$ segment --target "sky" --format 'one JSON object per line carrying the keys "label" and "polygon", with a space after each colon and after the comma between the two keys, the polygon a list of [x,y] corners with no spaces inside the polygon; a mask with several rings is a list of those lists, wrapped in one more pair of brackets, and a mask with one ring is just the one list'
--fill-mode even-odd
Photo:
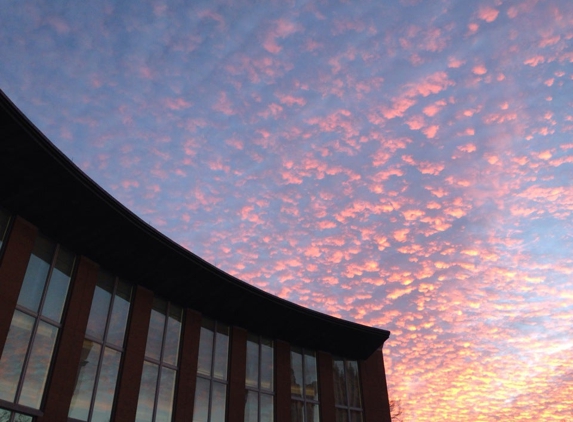
{"label": "sky", "polygon": [[566,0],[530,0],[240,1],[16,1],[0,0],[0,87],[37,127],[88,175],[141,218],[184,247],[227,272],[270,293],[327,314],[392,331],[383,349],[391,400],[400,402],[405,421],[558,421],[573,420],[573,22],[573,2]]}

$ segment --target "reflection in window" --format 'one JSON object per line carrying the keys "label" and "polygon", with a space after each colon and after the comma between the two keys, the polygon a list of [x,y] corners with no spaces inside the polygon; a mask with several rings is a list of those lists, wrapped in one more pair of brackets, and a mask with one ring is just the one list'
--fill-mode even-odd
{"label": "reflection in window", "polygon": [[272,341],[249,333],[247,340],[246,381],[245,379],[246,393],[245,422],[273,422],[274,418],[274,364],[273,345]]}
{"label": "reflection in window", "polygon": [[107,272],[100,270],[92,303],[82,351],[76,385],[69,412],[69,417],[80,421],[105,422],[110,421],[121,357],[124,350],[124,337],[129,311],[132,292],[132,287],[123,281],[117,280]]}
{"label": "reflection in window", "polygon": [[19,413],[0,408],[0,422],[33,422],[33,420],[32,416],[26,415]]}
{"label": "reflection in window", "polygon": [[194,409],[193,422],[225,422],[229,340],[229,326],[204,318],[203,319],[200,337],[198,367]]}
{"label": "reflection in window", "polygon": [[177,370],[182,317],[182,308],[155,297],[151,314],[146,347],[142,378],[140,387],[136,418],[137,422],[171,421]]}
{"label": "reflection in window", "polygon": [[27,268],[3,353],[0,359],[0,399],[37,409],[40,407],[63,312],[74,261],[74,255],[40,235],[36,240]]}
{"label": "reflection in window", "polygon": [[346,360],[339,358],[335,358],[333,363],[336,415],[336,422],[362,422],[362,410],[358,362]]}
{"label": "reflection in window", "polygon": [[318,388],[317,365],[315,353],[298,347],[291,347],[291,422],[319,422],[319,405]]}
{"label": "reflection in window", "polygon": [[[0,249],[1,251],[2,247],[7,231],[8,225],[10,218],[9,214],[1,208],[0,209]],[[2,419],[0,419],[0,422],[2,422]]]}

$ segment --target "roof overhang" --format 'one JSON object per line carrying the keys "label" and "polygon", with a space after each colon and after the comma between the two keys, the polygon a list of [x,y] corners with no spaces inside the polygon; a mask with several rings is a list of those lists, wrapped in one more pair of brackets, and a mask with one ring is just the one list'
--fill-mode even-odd
{"label": "roof overhang", "polygon": [[326,315],[300,306],[265,292],[220,270],[174,242],[143,221],[102,189],[51,143],[0,90],[0,204],[35,225],[44,233],[77,253],[85,256],[125,279],[148,288],[166,299],[216,319],[257,333],[311,349],[321,350],[353,359],[365,359],[381,346],[390,335],[389,331],[361,325]]}

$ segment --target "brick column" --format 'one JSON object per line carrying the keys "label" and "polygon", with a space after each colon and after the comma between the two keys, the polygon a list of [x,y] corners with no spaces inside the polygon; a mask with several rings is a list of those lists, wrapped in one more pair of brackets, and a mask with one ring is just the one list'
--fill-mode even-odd
{"label": "brick column", "polygon": [[116,396],[114,421],[130,422],[135,420],[138,400],[139,396],[139,388],[141,381],[147,336],[153,301],[153,292],[140,286],[137,286],[129,323],[127,331],[127,338]]}
{"label": "brick column", "polygon": [[247,330],[237,327],[232,327],[230,354],[230,369],[229,373],[227,422],[244,422],[245,403],[246,391],[245,387],[246,367],[246,352]]}
{"label": "brick column", "polygon": [[333,363],[333,359],[330,354],[323,352],[317,352],[318,376],[318,380],[320,403],[320,418],[321,422],[335,422],[335,405],[334,386]]}
{"label": "brick column", "polygon": [[[57,422],[66,420],[69,408],[74,391],[82,348],[97,279],[98,266],[87,258],[80,257],[77,269],[71,283],[69,305],[63,320],[59,343],[57,348],[52,371],[55,376],[51,377],[46,389],[47,393],[44,406],[44,417],[38,418],[38,422]],[[61,374],[69,374],[62,377]]]}
{"label": "brick column", "polygon": [[12,318],[16,305],[28,263],[38,231],[34,226],[17,216],[6,240],[5,248],[0,265],[0,356],[2,355]]}
{"label": "brick column", "polygon": [[364,422],[391,422],[388,394],[384,366],[382,348],[380,348],[370,356],[367,360],[359,362],[360,375],[364,414]]}
{"label": "brick column", "polygon": [[275,403],[276,409],[275,408],[276,422],[291,422],[291,378],[290,355],[290,344],[283,341],[277,340],[275,344],[276,351],[275,352],[276,365],[275,390],[276,398]]}
{"label": "brick column", "polygon": [[180,360],[174,407],[174,422],[186,422],[192,419],[194,408],[194,402],[199,349],[199,344],[201,328],[201,315],[197,312],[190,309],[186,309],[183,330],[182,344],[180,352]]}

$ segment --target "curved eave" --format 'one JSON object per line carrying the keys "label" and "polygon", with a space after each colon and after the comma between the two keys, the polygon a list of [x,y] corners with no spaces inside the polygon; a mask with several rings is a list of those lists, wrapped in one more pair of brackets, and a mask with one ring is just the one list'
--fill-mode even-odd
{"label": "curved eave", "polygon": [[177,244],[144,222],[100,187],[76,166],[47,139],[0,90],[0,182],[0,204],[39,227],[44,233],[78,253],[87,257],[124,278],[141,285],[182,306],[194,309],[206,315],[260,334],[312,349],[321,350],[353,359],[366,359],[389,338],[389,331],[365,326],[329,316],[297,305],[256,288],[220,270]]}

